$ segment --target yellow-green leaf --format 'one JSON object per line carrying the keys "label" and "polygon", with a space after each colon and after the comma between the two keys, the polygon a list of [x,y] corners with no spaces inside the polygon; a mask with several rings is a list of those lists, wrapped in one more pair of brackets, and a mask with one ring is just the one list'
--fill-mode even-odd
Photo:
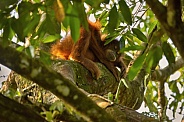
{"label": "yellow-green leaf", "polygon": [[137,28],[132,28],[132,32],[137,36],[137,38],[144,42],[147,42],[147,37]]}
{"label": "yellow-green leaf", "polygon": [[70,17],[70,27],[72,39],[74,40],[75,43],[79,38],[80,36],[80,23],[79,14],[77,10],[76,10],[74,6],[72,6],[71,14],[74,15]]}
{"label": "yellow-green leaf", "polygon": [[142,67],[144,62],[145,58],[146,55],[142,55],[138,57],[133,64],[130,69],[128,73],[128,78],[130,81],[134,79]]}
{"label": "yellow-green leaf", "polygon": [[54,41],[62,37],[59,35],[50,35],[48,36],[44,39],[41,41],[44,43],[49,43]]}
{"label": "yellow-green leaf", "polygon": [[70,17],[70,26],[72,39],[76,42],[79,38],[80,34],[80,22],[79,18],[75,17]]}

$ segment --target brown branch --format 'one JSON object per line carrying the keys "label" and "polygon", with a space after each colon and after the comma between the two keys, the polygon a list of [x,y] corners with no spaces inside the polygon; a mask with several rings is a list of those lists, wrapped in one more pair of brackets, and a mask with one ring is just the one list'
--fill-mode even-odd
{"label": "brown branch", "polygon": [[[69,79],[75,84],[79,87],[83,89],[89,93],[103,95],[101,96],[106,95],[110,92],[115,95],[119,84],[119,82],[117,82],[111,72],[103,65],[99,63],[98,64],[98,68],[99,66],[101,73],[102,71],[102,76],[97,80],[93,79],[91,76],[90,72],[83,67],[83,66],[78,63],[71,61],[64,61],[61,60],[54,62],[53,69],[58,72],[62,75]],[[120,86],[118,93],[119,93],[118,96],[119,104],[123,105],[121,106],[126,106],[132,108],[137,109],[141,106],[143,99],[144,93],[144,89],[142,83],[145,74],[142,71],[141,73],[141,77],[138,78],[141,78],[130,82],[128,81],[125,82],[128,84],[129,88],[125,88],[127,87],[122,83]]]}
{"label": "brown branch", "polygon": [[165,89],[165,85],[164,87],[165,82],[159,82],[158,87],[158,103],[161,108],[160,107],[159,113],[160,114],[158,114],[160,119],[158,120],[163,121],[164,121],[166,116],[166,104]]}
{"label": "brown branch", "polygon": [[154,14],[155,12],[155,15],[161,23],[167,23],[167,18],[166,14],[167,12],[167,8],[161,3],[157,0],[145,0],[146,2],[150,7],[153,12]]}
{"label": "brown branch", "polygon": [[[167,13],[167,21],[169,26],[171,27],[175,27],[176,25],[176,23],[179,23],[181,24],[182,23],[181,16],[182,15],[181,12],[181,4],[180,0],[168,0]],[[178,26],[179,24],[177,24]]]}
{"label": "brown branch", "polygon": [[137,112],[133,109],[123,106],[113,103],[97,95],[89,95],[90,98],[94,101],[101,107],[103,108],[109,113],[115,117],[117,121],[122,122],[128,122],[126,121],[131,122],[157,122],[159,121],[153,118],[148,117],[142,114]]}
{"label": "brown branch", "polygon": [[[22,53],[18,52],[14,49],[10,47],[4,48],[0,46],[0,51],[2,54],[0,58],[0,63],[10,68],[25,77],[35,82],[46,89],[50,90],[52,92],[60,98],[65,101],[65,103],[69,104],[75,109],[83,114],[83,117],[90,117],[86,119],[102,119],[95,116],[97,112],[102,113],[98,108],[96,113],[91,115],[90,113],[86,113],[85,114],[86,110],[96,109],[95,105],[92,104],[90,100],[86,98],[86,97],[83,93],[79,92],[77,88],[72,83],[76,84],[80,87],[91,93],[98,93],[104,95],[110,92],[115,93],[118,85],[119,84],[112,75],[103,65],[99,64],[98,65],[102,72],[103,76],[97,81],[91,78],[90,74],[83,66],[78,63],[71,61],[59,61],[53,65],[53,68],[61,74],[65,76],[65,78],[57,74],[52,70],[45,67],[38,61],[34,59],[29,58]],[[118,99],[121,105],[124,105],[128,107],[132,107],[135,109],[139,108],[143,100],[144,93],[144,89],[139,88],[142,86],[138,81],[131,81],[128,89],[123,85],[120,86],[120,89]],[[65,88],[70,90],[70,93],[67,97],[65,91],[60,90],[60,87]],[[79,96],[77,100],[72,101],[75,95]],[[107,119],[103,113],[103,117]],[[62,82],[60,85],[60,81]]]}
{"label": "brown branch", "polygon": [[[0,96],[0,109],[1,111],[0,118],[2,122],[11,122],[15,121],[21,122],[25,121],[24,122],[28,121],[31,122],[39,121],[40,122],[45,122],[47,121],[43,118],[37,113],[31,109],[20,104],[6,97],[4,97],[1,93]],[[15,119],[16,117],[16,120]]]}
{"label": "brown branch", "polygon": [[[62,65],[62,61],[59,61],[53,68],[61,74],[66,76],[64,77],[54,72],[51,68],[45,67],[42,63],[35,59],[30,58],[24,54],[17,51],[13,48],[10,47],[4,48],[0,45],[0,53],[1,51],[0,63],[8,67],[26,78],[35,82],[39,85],[48,90],[49,90],[64,101],[65,103],[70,105],[73,109],[77,111],[87,120],[97,120],[102,121],[109,120],[114,120],[108,114],[98,107],[88,98],[81,92],[75,87],[74,83],[80,87],[85,89],[88,89],[90,93],[98,93],[102,95],[106,94],[112,90],[115,94],[117,87],[119,83],[115,82],[115,78],[113,76],[104,66],[99,64],[99,68],[103,71],[102,76],[98,81],[94,80],[89,80],[90,73],[80,64],[72,61],[64,61]],[[131,108],[138,109],[143,101],[144,93],[144,89],[141,89],[142,85],[136,81],[131,81],[128,89],[123,85],[120,86],[120,89],[118,99],[121,105],[124,105]],[[95,110],[95,113],[89,113]],[[110,84],[107,83],[110,82]]]}
{"label": "brown branch", "polygon": [[[137,112],[133,109],[116,104],[96,94],[89,94],[88,97],[89,97],[102,108],[106,110],[106,112],[114,116],[113,117],[114,119],[118,121],[123,121],[130,122],[128,121],[141,122],[148,122],[146,121],[152,122],[156,122],[158,121],[153,118],[148,117],[142,114]],[[36,94],[38,93],[36,92],[43,92],[41,87],[41,89],[40,90],[38,85],[35,90],[31,89],[34,95],[30,97],[35,100],[30,100],[27,95],[27,97],[23,95],[21,95],[21,101],[18,102],[31,106],[31,108],[35,108],[35,105],[37,105],[38,97]],[[62,111],[62,114],[58,114],[55,118],[57,118],[56,121],[72,121],[70,122],[79,121],[85,121],[81,118],[76,118],[78,117],[71,115],[65,108],[63,113]],[[20,91],[25,91],[22,89],[25,89],[23,85],[25,83],[27,84],[29,81],[26,82],[20,78],[21,76],[14,72],[12,72],[11,76],[13,79],[10,78],[9,82],[17,82],[18,88],[19,86]],[[52,102],[43,96],[42,100],[43,104],[41,106],[42,108],[44,105],[44,109],[49,110],[50,103],[54,103],[53,102],[58,99],[56,97],[54,101],[52,101]],[[3,84],[3,86],[9,87],[8,88],[4,90],[6,91],[2,90],[5,92],[9,89],[13,87],[9,86],[6,85],[8,84]],[[38,106],[34,110],[41,112],[40,110],[41,110],[40,106]],[[51,98],[55,97],[50,93],[47,92],[47,97],[51,95],[53,97]],[[21,79],[19,81],[15,81],[14,79],[18,79],[17,78]],[[29,83],[30,85],[28,87],[29,89],[31,85],[32,87],[34,83],[33,84]],[[31,91],[27,91],[27,88],[26,89],[25,93],[21,93],[24,94]],[[50,95],[48,95],[49,93]]]}
{"label": "brown branch", "polygon": [[88,121],[115,121],[112,117],[99,107],[93,102],[83,93],[76,88],[71,81],[65,78],[64,77],[45,66],[40,62],[38,60],[30,58],[26,55],[17,51],[13,48],[9,47],[4,48],[4,47],[0,45],[0,50],[1,54],[0,59],[0,63],[6,66],[25,77],[26,78],[33,81],[44,88],[50,91],[63,100],[65,104],[69,105],[75,110],[84,118]]}
{"label": "brown branch", "polygon": [[[148,4],[159,21],[166,32],[173,42],[176,47],[177,47],[178,51],[183,59],[184,59],[184,51],[183,53],[184,45],[184,41],[183,43],[184,36],[183,31],[184,33],[184,25],[181,20],[181,1],[179,0],[170,0],[168,4],[168,8],[164,6],[157,0],[146,0],[147,4]],[[169,24],[168,22],[169,20]],[[175,19],[177,20],[174,20]]]}
{"label": "brown branch", "polygon": [[157,81],[161,82],[166,81],[167,78],[176,71],[183,67],[184,66],[184,62],[182,58],[178,59],[174,64],[168,66],[163,69],[159,70],[155,70],[151,75],[151,80]]}

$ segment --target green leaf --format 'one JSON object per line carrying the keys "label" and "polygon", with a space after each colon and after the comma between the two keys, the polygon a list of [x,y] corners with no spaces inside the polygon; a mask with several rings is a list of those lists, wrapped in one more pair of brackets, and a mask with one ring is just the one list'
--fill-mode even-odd
{"label": "green leaf", "polygon": [[[66,14],[66,15],[62,23],[65,28],[68,28],[70,25],[70,16],[69,16]],[[71,14],[72,12],[72,5],[70,4],[68,4],[66,11],[65,9],[66,13],[68,13]]]}
{"label": "green leaf", "polygon": [[108,29],[110,33],[114,32],[114,31],[117,27],[118,22],[118,18],[119,18],[116,6],[115,4],[109,13],[109,18]]}
{"label": "green leaf", "polygon": [[128,6],[124,0],[120,0],[119,2],[120,10],[124,19],[127,24],[132,25],[132,19],[131,12]]}
{"label": "green leaf", "polygon": [[46,14],[46,19],[44,24],[45,24],[44,28],[42,28],[46,30],[43,30],[49,33],[49,34],[53,35],[57,33],[58,34],[60,34],[61,31],[60,24],[59,25],[55,19],[55,15],[54,17],[51,12]]}
{"label": "green leaf", "polygon": [[34,0],[34,2],[39,3],[42,1],[40,0]]}
{"label": "green leaf", "polygon": [[62,37],[58,34],[54,35],[50,35],[46,37],[46,38],[41,41],[44,43],[49,43],[61,38]]}
{"label": "green leaf", "polygon": [[120,47],[121,49],[125,48],[125,40],[123,36],[120,38]]}
{"label": "green leaf", "polygon": [[127,46],[129,47],[123,48],[119,51],[121,52],[128,51],[133,50],[131,51],[138,50],[143,50],[144,48],[144,46],[134,45],[130,46]]}
{"label": "green leaf", "polygon": [[147,64],[146,71],[149,73],[153,67],[154,69],[158,64],[161,58],[162,58],[162,53],[163,55],[162,50],[161,48],[157,46],[158,47],[156,47],[149,51],[147,57],[146,58],[146,62]]}
{"label": "green leaf", "polygon": [[149,30],[148,29],[148,34],[150,34],[153,30],[157,24],[159,22],[155,21],[152,23],[150,23]]}
{"label": "green leaf", "polygon": [[105,44],[103,45],[106,45],[113,41],[114,40],[116,40],[114,39],[118,36],[117,35],[113,35],[113,33],[111,36],[107,36],[105,40]]}
{"label": "green leaf", "polygon": [[52,62],[50,57],[52,56],[50,54],[46,52],[41,50],[40,53],[40,61],[46,65],[47,66],[51,65]]}
{"label": "green leaf", "polygon": [[81,2],[74,2],[74,5],[72,6],[74,6],[77,11],[78,9],[78,13],[81,13],[79,14],[78,14],[80,21],[83,27],[88,30],[88,26],[87,17],[84,6],[85,5]]}
{"label": "green leaf", "polygon": [[[36,35],[37,33],[36,37],[38,34],[39,36],[38,40],[42,40],[44,37],[44,36],[47,32],[48,31],[44,28],[48,25],[46,25],[47,23],[46,22],[46,18],[45,21],[42,17],[43,21],[39,27],[37,29]],[[34,35],[33,35],[34,37],[36,36]]]}
{"label": "green leaf", "polygon": [[113,33],[112,33],[106,36],[105,41],[105,45],[109,44],[110,42],[119,36],[119,34],[115,32]]}
{"label": "green leaf", "polygon": [[17,35],[19,40],[23,41],[24,43],[25,35],[23,35],[23,29],[24,29],[22,24],[21,24],[19,20],[15,19],[12,19],[12,24],[11,22],[12,26],[11,24],[12,28]]}
{"label": "green leaf", "polygon": [[162,47],[162,51],[163,49],[164,55],[165,55],[167,60],[169,63],[169,65],[172,65],[170,64],[175,63],[175,57],[171,47],[170,44],[166,43],[168,42],[163,42]]}
{"label": "green leaf", "polygon": [[128,34],[124,35],[124,36],[128,43],[128,44],[132,46],[135,45],[134,39],[132,38],[134,38],[133,35],[128,32],[126,33]]}
{"label": "green leaf", "polygon": [[65,28],[68,28],[70,24],[70,17],[66,16],[63,21],[62,23]]}
{"label": "green leaf", "polygon": [[[26,36],[30,36],[31,33],[32,35],[37,31],[35,30],[38,25],[40,21],[40,16],[42,15],[38,14],[38,6],[40,5],[36,4],[31,4],[33,3],[22,1],[24,2],[21,2],[18,6],[18,11],[19,17],[18,19],[12,18],[12,25],[11,25],[13,30],[14,30],[18,37],[21,41],[25,41],[24,40]],[[50,24],[51,23],[47,24],[50,25]],[[51,29],[50,27],[49,29]]]}
{"label": "green leaf", "polygon": [[32,46],[28,46],[30,47],[24,48],[25,49],[25,53],[30,57],[33,58],[35,55],[35,48]]}
{"label": "green leaf", "polygon": [[79,38],[80,36],[80,22],[79,18],[75,17],[71,17],[70,20],[70,25],[72,39],[74,40],[75,43]]}
{"label": "green leaf", "polygon": [[17,4],[18,0],[0,0],[0,9],[2,10],[11,5],[16,4]]}
{"label": "green leaf", "polygon": [[113,101],[114,96],[113,93],[109,92],[108,95],[108,100]]}
{"label": "green leaf", "polygon": [[48,111],[46,111],[46,119],[49,121],[53,120],[52,113]]}
{"label": "green leaf", "polygon": [[174,93],[178,94],[178,96],[180,92],[177,86],[177,82],[173,80],[174,81],[170,81],[169,86],[170,90]]}
{"label": "green leaf", "polygon": [[10,37],[10,25],[8,23],[4,28],[3,37],[3,39],[2,43],[3,41],[2,45],[5,47],[9,45],[11,40],[10,41],[9,35]]}
{"label": "green leaf", "polygon": [[85,0],[86,3],[95,8],[98,8],[100,5],[104,0],[96,0],[98,1],[90,0]]}
{"label": "green leaf", "polygon": [[140,56],[139,56],[135,61],[131,67],[128,73],[128,79],[131,81],[134,79],[142,67],[144,62],[145,58],[146,55],[144,54]]}
{"label": "green leaf", "polygon": [[30,34],[34,32],[36,27],[38,24],[40,20],[40,16],[37,15],[35,16],[31,19],[30,20],[28,25],[27,23],[27,27],[26,25],[23,31],[23,33],[26,37],[29,33]]}
{"label": "green leaf", "polygon": [[144,42],[147,42],[147,37],[137,28],[132,28],[132,32],[137,36],[137,38]]}
{"label": "green leaf", "polygon": [[[39,33],[43,34],[42,36],[45,34],[43,33],[47,33],[51,35],[58,34],[62,33],[61,32],[61,24],[56,21],[55,15],[54,11],[52,7],[47,7],[47,9],[46,14],[42,14],[40,21],[41,19],[42,21],[39,26],[40,26],[38,30],[38,34]],[[50,5],[54,3],[51,1],[46,1],[46,4],[50,4]]]}
{"label": "green leaf", "polygon": [[164,36],[163,37],[164,33],[162,29],[161,29],[154,31],[152,34],[152,36],[150,40],[149,41],[150,46],[151,45],[155,45],[158,41],[162,40],[163,42],[167,40],[168,40],[168,36]]}
{"label": "green leaf", "polygon": [[6,26],[7,20],[7,19],[4,13],[0,13],[0,28],[1,30],[4,26],[5,24]]}
{"label": "green leaf", "polygon": [[155,91],[153,87],[154,87],[150,81],[147,86],[148,86],[146,91],[145,98],[146,99],[145,102],[151,112],[155,112],[155,113],[158,111],[157,107],[152,103],[154,102],[153,99],[154,98],[156,97],[154,96],[153,91]]}
{"label": "green leaf", "polygon": [[75,8],[76,7],[72,7],[71,15],[72,14],[75,16],[71,16],[70,19],[70,27],[72,39],[74,40],[75,43],[79,38],[80,36],[80,20],[78,16],[79,13],[78,12]]}
{"label": "green leaf", "polygon": [[22,52],[25,48],[25,46],[20,46],[16,48],[17,51]]}
{"label": "green leaf", "polygon": [[49,110],[51,111],[54,110],[52,111],[57,110],[60,112],[63,112],[64,111],[64,107],[61,101],[57,100],[59,101],[54,102],[50,107]]}
{"label": "green leaf", "polygon": [[[105,10],[103,10],[103,12],[99,15],[95,17],[99,19],[97,20],[100,20],[100,23],[103,25],[107,25],[108,21],[106,19],[109,15],[109,11]],[[103,29],[106,27],[102,26],[102,30]]]}
{"label": "green leaf", "polygon": [[161,47],[160,46],[156,46],[158,47],[154,48],[152,58],[153,56],[154,60],[153,67],[156,67],[157,66],[159,62],[162,57],[163,52],[162,51]]}
{"label": "green leaf", "polygon": [[9,19],[5,20],[7,21],[4,27],[3,34],[3,38],[2,45],[6,47],[7,46],[11,43],[11,41],[15,34],[11,27],[11,20]]}
{"label": "green leaf", "polygon": [[103,0],[104,3],[107,4],[111,1],[109,0]]}

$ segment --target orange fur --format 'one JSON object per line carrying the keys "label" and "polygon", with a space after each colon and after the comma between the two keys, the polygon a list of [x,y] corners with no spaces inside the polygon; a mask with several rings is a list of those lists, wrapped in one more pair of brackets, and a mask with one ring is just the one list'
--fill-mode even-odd
{"label": "orange fur", "polygon": [[80,37],[76,43],[75,44],[70,35],[59,41],[51,47],[51,54],[62,59],[71,60],[73,60],[79,62],[83,65],[91,72],[94,77],[99,78],[101,73],[98,67],[95,62],[99,62],[104,64],[113,74],[118,81],[119,79],[119,75],[117,69],[114,67],[117,66],[124,67],[121,65],[119,65],[120,54],[116,53],[119,51],[119,42],[115,40],[108,44],[109,45],[104,46],[105,41],[103,39],[102,41],[102,36],[100,32],[101,26],[99,22],[98,21],[94,23],[90,21],[88,21],[89,26],[89,30],[87,30],[82,27],[80,29]]}

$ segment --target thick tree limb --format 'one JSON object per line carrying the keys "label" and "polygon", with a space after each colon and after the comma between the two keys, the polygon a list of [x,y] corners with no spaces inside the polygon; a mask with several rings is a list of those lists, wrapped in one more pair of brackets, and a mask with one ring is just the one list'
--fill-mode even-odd
{"label": "thick tree limb", "polygon": [[[101,96],[107,95],[110,91],[115,97],[115,95],[117,92],[117,91],[119,84],[121,84],[119,88],[117,98],[122,106],[126,106],[131,108],[138,109],[141,105],[143,100],[144,92],[144,82],[143,82],[145,77],[144,77],[146,73],[145,70],[141,70],[141,71],[138,76],[134,81],[130,81],[126,80],[124,81],[128,84],[129,88],[128,88],[121,82],[117,82],[113,75],[112,74],[105,66],[100,63],[97,63],[99,68],[100,68],[101,73],[101,77],[97,80],[91,77],[91,73],[87,70],[83,66],[76,62],[63,60],[57,60],[59,61],[54,61],[53,64],[52,68],[56,71],[58,72],[66,78],[70,79],[71,81],[79,87],[83,89],[89,93],[103,95]],[[42,45],[42,47],[45,47],[47,45]]]}
{"label": "thick tree limb", "polygon": [[22,53],[21,53],[10,47],[5,48],[0,45],[0,53],[1,51],[0,63],[6,66],[25,77],[35,82],[39,85],[48,90],[49,90],[64,101],[65,103],[69,105],[88,121],[115,121],[112,117],[99,107],[89,98],[75,87],[69,80],[60,75],[56,73],[52,70],[47,67],[45,67],[42,63],[37,60],[29,58],[29,57]]}
{"label": "thick tree limb", "polygon": [[168,0],[167,13],[167,22],[170,27],[175,27],[176,26],[176,22],[177,23],[181,24],[182,23],[181,16],[182,16],[181,11],[181,7],[180,0]]}
{"label": "thick tree limb", "polygon": [[[78,63],[71,61],[65,61],[59,60],[59,62],[54,62],[54,70],[58,72],[62,75],[69,79],[75,84],[79,87],[83,89],[89,93],[102,95],[102,96],[107,94],[110,92],[115,95],[117,91],[119,83],[120,82],[117,82],[111,72],[103,65],[99,63],[98,62],[98,66],[102,72],[102,76],[97,80],[93,79],[91,76],[90,72],[86,70],[83,66]],[[143,100],[144,92],[143,84],[144,74],[143,75],[144,69],[141,73],[142,75],[139,75],[140,77],[133,81],[126,81],[129,87],[130,88],[126,88],[126,87],[122,82],[121,84],[118,92],[118,96],[119,104],[123,105],[121,106],[126,106],[131,108],[138,109],[141,105]]]}
{"label": "thick tree limb", "polygon": [[[90,93],[99,93],[103,95],[110,91],[116,93],[116,88],[119,83],[115,82],[115,78],[113,76],[105,67],[101,65],[100,68],[103,69],[103,68],[108,72],[102,72],[103,76],[97,81],[90,81],[89,74],[85,68],[79,64],[74,62],[69,61],[65,61],[65,65],[56,64],[55,67],[58,67],[58,72],[66,76],[64,77],[56,73],[52,70],[45,66],[37,60],[28,57],[24,54],[17,51],[13,48],[10,47],[4,48],[0,45],[0,53],[1,51],[0,63],[6,66],[25,77],[35,82],[44,88],[49,90],[64,101],[81,114],[87,121],[99,120],[110,120],[114,121],[112,118],[95,104],[81,92],[77,89],[73,83],[74,81],[80,88],[88,89]],[[141,87],[139,82],[133,81],[129,83],[129,88],[127,88],[123,85],[120,86],[119,96],[118,100],[119,100],[121,105],[124,105],[136,109],[138,109],[143,101],[144,91]],[[73,64],[75,70],[66,68],[69,64]],[[65,68],[61,68],[64,66]],[[77,68],[82,67],[84,68]],[[104,90],[109,89],[111,90]]]}
{"label": "thick tree limb", "polygon": [[[61,79],[69,78],[65,80],[69,82],[74,82],[81,88],[85,90],[90,93],[96,93],[101,95],[105,95],[109,92],[111,92],[115,95],[117,88],[119,84],[115,79],[111,73],[102,65],[98,65],[102,72],[102,77],[97,81],[92,78],[91,77],[89,72],[82,66],[75,62],[69,61],[59,61],[59,62],[55,64],[53,68],[61,74],[65,76],[65,78],[58,78]],[[19,53],[13,49],[9,47],[5,49],[4,50],[1,46],[0,49],[1,53],[2,52],[0,63],[10,68],[25,77],[34,81],[38,84],[47,89],[48,89],[56,95],[55,91],[51,91],[58,88],[57,84],[54,84],[54,78],[55,79],[56,79],[55,75],[54,71],[48,70],[48,68],[43,68],[44,66],[37,61],[27,57],[23,54],[19,52]],[[131,108],[138,109],[140,106],[143,100],[144,93],[144,89],[142,89],[142,84],[140,84],[136,79],[135,81],[131,81],[129,84],[129,88],[126,88],[124,84],[120,86],[120,88],[118,98],[120,104]],[[53,81],[53,82],[48,81],[49,85],[45,85],[47,84],[40,81],[44,80],[49,80]],[[34,78],[34,73],[39,73]],[[50,75],[52,75],[47,79],[43,79],[49,76]],[[39,80],[39,81],[35,81],[35,80]],[[52,87],[54,88],[49,88]]]}
{"label": "thick tree limb", "polygon": [[31,109],[24,106],[6,97],[4,97],[1,93],[0,96],[0,111],[1,109],[0,120],[2,122],[11,122],[15,121],[22,122],[27,122],[25,121],[33,122],[37,121],[41,122],[45,122],[47,121],[43,118],[37,113],[31,110]]}
{"label": "thick tree limb", "polygon": [[[108,100],[103,97],[96,94],[89,94],[88,97],[89,97],[102,108],[106,110],[106,112],[114,116],[112,117],[116,119],[115,120],[120,122],[125,121],[130,122],[128,121],[141,122],[148,122],[146,121],[152,122],[156,122],[158,121],[153,118],[148,117],[142,114],[137,112],[133,109],[116,104]],[[39,94],[36,92],[42,92],[42,88],[38,89],[40,88],[38,86],[34,88],[30,88],[32,89],[31,91],[27,90],[24,92],[22,92],[21,98],[20,97],[21,101],[20,102],[29,106],[34,106],[30,108],[33,108],[35,111],[35,105],[39,104],[37,102],[35,103],[34,101],[40,101],[37,99],[39,99],[37,95],[35,94]],[[24,80],[20,78],[21,76],[14,72],[12,72],[9,78],[9,80],[2,85],[8,89],[2,89],[1,88],[2,92],[6,92],[7,90],[12,88],[12,85],[8,85],[11,84],[15,84],[19,85],[17,87],[22,91],[22,87],[25,89],[23,84],[26,83],[26,84],[31,81],[29,81],[25,82]],[[81,118],[77,118],[76,116],[72,115],[65,109],[64,110],[62,113],[63,114],[58,114],[56,117],[55,115],[56,121],[67,121],[74,122],[79,121],[83,122],[84,120]],[[48,96],[52,96],[52,98],[54,97],[52,93],[49,93],[47,90],[47,95],[44,95],[42,99],[43,104],[41,104],[41,107],[45,106],[43,108],[49,111],[50,102],[52,103],[53,102],[56,100],[58,100],[56,97],[54,101],[52,101],[48,100]],[[27,97],[23,95],[28,93],[26,92],[32,92],[33,96],[30,96],[32,98],[30,99],[28,95]],[[39,111],[39,114],[41,109],[40,106],[36,106],[36,111]],[[35,83],[29,85],[28,88],[29,90],[30,86],[35,86]],[[21,79],[18,81],[14,80],[16,79]],[[35,100],[31,100],[32,99],[34,99]]]}
{"label": "thick tree limb", "polygon": [[158,122],[158,120],[156,120],[153,118],[152,118],[145,116],[144,115],[137,112],[133,109],[113,103],[97,95],[92,95],[94,94],[88,96],[90,97],[90,98],[97,103],[100,107],[104,108],[107,112],[114,116],[118,122],[123,122],[127,121],[134,122]]}

